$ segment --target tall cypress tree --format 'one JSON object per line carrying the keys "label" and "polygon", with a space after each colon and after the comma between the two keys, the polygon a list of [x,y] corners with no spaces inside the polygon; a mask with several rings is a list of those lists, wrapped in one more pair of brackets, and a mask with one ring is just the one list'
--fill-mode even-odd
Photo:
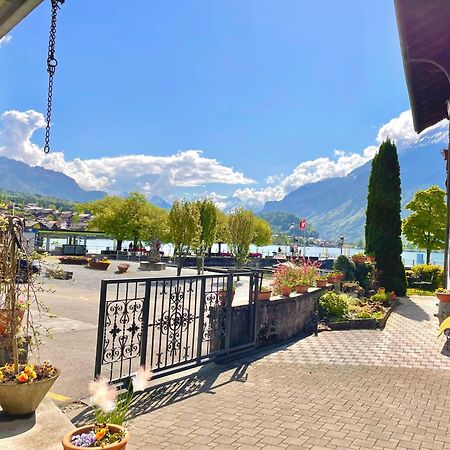
{"label": "tall cypress tree", "polygon": [[400,170],[396,146],[388,139],[381,144],[378,153],[372,161],[372,168],[369,183],[365,233],[366,241],[366,253],[375,255],[377,267],[380,274],[379,280],[381,286],[385,287],[387,291],[393,291],[398,295],[406,295],[406,280],[404,267],[401,258],[402,251],[401,230],[401,193]]}

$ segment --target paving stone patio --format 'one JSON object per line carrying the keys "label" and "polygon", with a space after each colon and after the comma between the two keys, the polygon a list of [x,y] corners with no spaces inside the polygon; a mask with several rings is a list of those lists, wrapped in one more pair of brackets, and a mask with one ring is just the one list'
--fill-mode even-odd
{"label": "paving stone patio", "polygon": [[444,348],[445,338],[436,339],[437,319],[433,316],[436,310],[436,298],[417,298],[413,301],[405,298],[389,320],[384,330],[366,330],[323,332],[255,357],[243,359],[228,366],[211,366],[202,368],[196,374],[170,382],[142,395],[134,405],[130,449],[185,448],[251,449],[255,448],[330,449],[350,448],[355,449],[439,449],[450,448],[450,364]]}

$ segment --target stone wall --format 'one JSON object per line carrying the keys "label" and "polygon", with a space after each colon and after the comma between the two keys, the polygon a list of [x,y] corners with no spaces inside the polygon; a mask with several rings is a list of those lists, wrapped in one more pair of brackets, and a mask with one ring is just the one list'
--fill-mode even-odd
{"label": "stone wall", "polygon": [[[318,299],[328,288],[317,289],[311,287],[310,292],[303,294],[293,294],[289,297],[281,297],[266,301],[257,301],[256,306],[256,331],[257,339],[256,346],[259,347],[287,340],[298,335],[314,331],[315,327],[316,314],[318,307]],[[248,330],[249,316],[249,305],[232,307],[231,340],[231,347],[249,342]]]}

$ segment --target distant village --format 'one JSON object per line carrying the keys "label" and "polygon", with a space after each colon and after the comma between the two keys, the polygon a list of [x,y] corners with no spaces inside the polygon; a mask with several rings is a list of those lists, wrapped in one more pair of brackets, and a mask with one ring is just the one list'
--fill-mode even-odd
{"label": "distant village", "polygon": [[73,210],[61,210],[51,207],[42,207],[35,203],[19,204],[12,202],[0,204],[0,212],[18,215],[25,218],[25,225],[27,229],[50,231],[85,231],[92,216],[91,214],[80,214]]}

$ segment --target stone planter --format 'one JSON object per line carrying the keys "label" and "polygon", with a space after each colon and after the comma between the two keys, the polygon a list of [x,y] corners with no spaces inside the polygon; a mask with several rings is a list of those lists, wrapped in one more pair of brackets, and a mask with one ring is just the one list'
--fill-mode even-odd
{"label": "stone planter", "polygon": [[[5,309],[0,309],[0,335],[5,335],[10,324],[9,323],[9,318],[10,320],[9,313],[10,315],[9,310]],[[17,326],[19,327],[22,322],[24,316],[24,312],[26,312],[22,309],[18,309],[17,312],[18,321]]]}
{"label": "stone planter", "polygon": [[108,268],[110,264],[110,261],[101,261],[95,260],[91,259],[93,260],[89,260],[88,264],[91,269],[98,270],[102,270],[106,271]]}
{"label": "stone planter", "polygon": [[59,370],[54,377],[28,383],[16,384],[0,383],[0,405],[2,408],[4,413],[11,416],[19,416],[32,414],[37,408],[58,377],[59,375]]}
{"label": "stone planter", "polygon": [[119,263],[117,267],[119,273],[126,273],[130,266],[130,264],[126,263]]}
{"label": "stone planter", "polygon": [[307,285],[298,285],[295,287],[296,293],[304,293],[308,292],[309,286]]}
{"label": "stone planter", "polygon": [[[78,435],[84,433],[89,433],[92,429],[93,425],[91,425],[81,427],[69,432],[63,437],[62,444],[64,450],[78,450],[82,449],[95,450],[101,448],[99,447],[81,447],[71,444],[72,438],[74,435]],[[102,448],[105,450],[124,450],[128,444],[129,435],[128,431],[123,427],[118,425],[108,424],[108,428],[114,433],[125,431],[125,437],[121,441],[112,444],[106,445]]]}

